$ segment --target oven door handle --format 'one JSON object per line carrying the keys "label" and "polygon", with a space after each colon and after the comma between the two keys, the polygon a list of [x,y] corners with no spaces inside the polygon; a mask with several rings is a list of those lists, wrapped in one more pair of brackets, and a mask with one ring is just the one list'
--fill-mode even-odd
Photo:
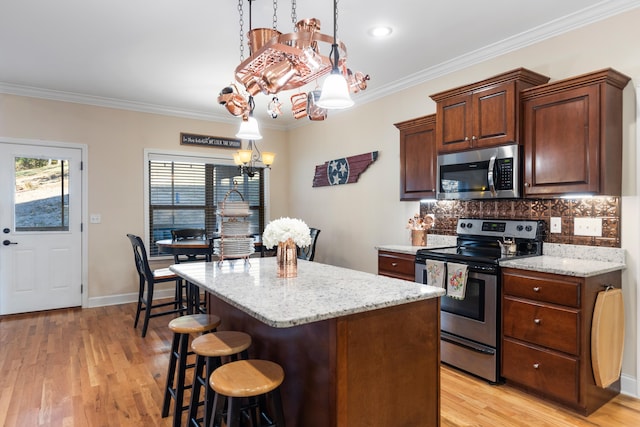
{"label": "oven door handle", "polygon": [[496,197],[497,195],[495,188],[494,171],[496,156],[494,155],[490,158],[489,162],[487,174],[487,178],[490,191],[493,197]]}
{"label": "oven door handle", "polygon": [[453,344],[462,346],[478,353],[489,355],[494,355],[495,351],[480,347],[471,345],[467,342],[463,342],[456,339],[447,335],[441,334],[441,340]]}

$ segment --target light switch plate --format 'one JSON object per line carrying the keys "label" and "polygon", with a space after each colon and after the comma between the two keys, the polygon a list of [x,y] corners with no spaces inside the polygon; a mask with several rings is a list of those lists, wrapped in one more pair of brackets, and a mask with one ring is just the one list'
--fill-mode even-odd
{"label": "light switch plate", "polygon": [[574,218],[574,235],[581,236],[589,236],[602,237],[602,218]]}
{"label": "light switch plate", "polygon": [[551,217],[550,220],[550,232],[553,233],[561,233],[561,217]]}

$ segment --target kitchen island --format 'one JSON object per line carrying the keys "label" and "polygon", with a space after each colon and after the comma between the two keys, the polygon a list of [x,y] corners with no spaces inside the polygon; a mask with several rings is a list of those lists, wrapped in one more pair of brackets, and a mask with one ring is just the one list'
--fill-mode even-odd
{"label": "kitchen island", "polygon": [[208,310],[222,318],[221,330],[240,330],[251,334],[253,341],[249,356],[276,361],[285,369],[285,380],[282,386],[283,402],[288,427],[354,427],[439,425],[440,389],[439,363],[440,359],[440,297],[445,293],[442,289],[314,262],[298,260],[298,278],[277,279],[275,258],[252,258],[248,264],[243,261],[177,264],[170,267],[177,274],[208,292]]}

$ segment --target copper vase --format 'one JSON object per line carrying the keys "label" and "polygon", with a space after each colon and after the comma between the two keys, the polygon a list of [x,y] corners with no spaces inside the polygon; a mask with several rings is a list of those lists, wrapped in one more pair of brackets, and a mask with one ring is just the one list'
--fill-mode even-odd
{"label": "copper vase", "polygon": [[285,241],[278,243],[276,255],[277,269],[277,277],[282,278],[290,278],[297,277],[297,247],[293,240],[290,238]]}
{"label": "copper vase", "polygon": [[426,230],[411,230],[411,236],[412,246],[426,246]]}

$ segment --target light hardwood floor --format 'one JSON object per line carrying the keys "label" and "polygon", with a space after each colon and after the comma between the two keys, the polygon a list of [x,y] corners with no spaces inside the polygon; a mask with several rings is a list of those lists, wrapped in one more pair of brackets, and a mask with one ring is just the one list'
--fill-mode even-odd
{"label": "light hardwood floor", "polygon": [[[134,303],[116,306],[87,309],[70,309],[0,317],[0,427],[66,426],[91,427],[96,426],[170,426],[170,418],[162,419],[160,413],[171,335],[166,326],[170,319],[166,317],[152,319],[146,338],[141,338],[139,330],[133,330]],[[588,417],[583,417],[525,394],[507,385],[494,386],[447,367],[442,367],[441,426],[446,427],[473,426],[604,426],[640,426],[640,400],[621,395]]]}

